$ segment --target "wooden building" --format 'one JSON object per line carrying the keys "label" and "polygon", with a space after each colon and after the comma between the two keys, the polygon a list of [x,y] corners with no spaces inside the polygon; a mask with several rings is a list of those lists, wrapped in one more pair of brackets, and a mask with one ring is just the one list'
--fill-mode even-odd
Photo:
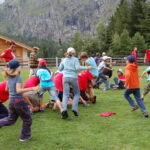
{"label": "wooden building", "polygon": [[19,59],[24,60],[28,58],[28,53],[32,51],[33,48],[22,43],[16,41],[7,37],[0,35],[0,55],[5,49],[9,48],[9,44],[8,43],[12,41],[15,42],[16,45],[14,53],[17,59]]}

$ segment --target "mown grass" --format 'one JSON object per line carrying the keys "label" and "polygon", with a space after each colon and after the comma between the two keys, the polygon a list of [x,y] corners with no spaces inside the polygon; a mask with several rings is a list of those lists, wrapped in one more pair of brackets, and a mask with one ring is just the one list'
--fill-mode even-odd
{"label": "mown grass", "polygon": [[[79,107],[79,117],[74,117],[71,111],[69,109],[69,119],[65,120],[60,119],[60,115],[59,112],[53,112],[48,109],[43,113],[33,114],[32,119],[33,117],[32,134],[33,138],[29,141],[22,143],[18,141],[20,133],[22,121],[19,119],[15,125],[8,127],[4,127],[0,129],[0,150],[46,150],[44,149],[53,150],[116,150],[150,150],[150,141],[149,143],[150,135],[150,119],[144,118],[139,109],[135,112],[130,112],[130,108],[129,105],[123,96],[123,91],[115,91],[111,90],[106,92],[99,90],[95,90],[98,99],[96,105],[92,105],[88,108],[84,108],[81,104]],[[116,112],[117,115],[106,118],[100,117],[99,114],[103,112]],[[150,108],[149,95],[145,98],[145,103],[149,112],[150,112]],[[23,80],[27,79],[28,75],[28,71],[24,70],[22,73]],[[142,80],[141,88],[142,90],[146,82],[146,78]],[[140,75],[144,71],[145,67],[140,67]],[[45,102],[50,98],[46,94],[45,98]],[[115,72],[116,72],[117,68],[115,68]]]}

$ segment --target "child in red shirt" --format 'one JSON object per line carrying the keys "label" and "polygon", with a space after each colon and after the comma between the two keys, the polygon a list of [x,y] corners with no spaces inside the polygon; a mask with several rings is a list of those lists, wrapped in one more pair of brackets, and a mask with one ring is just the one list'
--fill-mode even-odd
{"label": "child in red shirt", "polygon": [[0,83],[0,119],[7,117],[8,117],[8,112],[7,108],[2,104],[9,99],[9,94],[7,90],[6,89],[7,85],[7,81],[3,81],[5,82]]}
{"label": "child in red shirt", "polygon": [[124,76],[123,71],[124,70],[120,69],[117,71],[118,77],[115,77],[114,80],[115,84],[111,84],[110,87],[114,89],[124,89],[125,88],[124,83],[125,85],[125,74]]}
{"label": "child in red shirt", "polygon": [[90,81],[93,86],[94,84],[94,83],[92,79],[93,79],[93,78],[92,74],[88,71],[83,71],[85,72],[81,72],[78,76],[78,80],[80,92],[80,97],[82,101],[82,102],[84,105],[85,106],[89,106],[88,103],[89,99],[86,94],[86,92],[88,88],[89,83]]}
{"label": "child in red shirt", "polygon": [[[38,95],[37,91],[30,91],[23,94],[23,95],[28,102],[28,103],[30,107],[30,111],[32,112],[36,112],[40,110],[40,104]],[[40,82],[39,78],[35,76],[33,76],[27,80],[26,81],[24,87],[25,88],[30,88],[38,86]]]}
{"label": "child in red shirt", "polygon": [[15,54],[14,56],[13,49],[15,48],[16,44],[14,42],[10,42],[10,47],[8,49],[4,50],[4,51],[0,56],[0,58],[4,59],[5,63],[7,63],[12,60],[15,59]]}

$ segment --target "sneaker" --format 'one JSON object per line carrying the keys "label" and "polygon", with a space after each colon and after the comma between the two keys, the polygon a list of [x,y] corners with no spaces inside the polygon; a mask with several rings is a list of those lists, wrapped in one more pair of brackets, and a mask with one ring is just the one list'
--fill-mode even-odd
{"label": "sneaker", "polygon": [[136,105],[133,106],[131,111],[134,111],[138,109],[139,107]]}
{"label": "sneaker", "polygon": [[96,98],[98,97],[94,96],[93,98],[93,102],[91,103],[95,104],[96,102]]}
{"label": "sneaker", "polygon": [[24,142],[31,139],[32,137],[31,136],[25,139],[21,139],[20,137],[19,141],[21,142]]}
{"label": "sneaker", "polygon": [[146,118],[150,117],[149,116],[147,112],[143,112],[144,117]]}
{"label": "sneaker", "polygon": [[67,119],[68,117],[68,112],[66,111],[62,111],[61,116],[62,119]]}
{"label": "sneaker", "polygon": [[73,112],[75,116],[79,116],[77,111],[73,110],[71,111]]}
{"label": "sneaker", "polygon": [[44,109],[43,108],[38,111],[40,112],[44,112]]}
{"label": "sneaker", "polygon": [[84,107],[89,107],[91,105],[89,104],[83,104]]}

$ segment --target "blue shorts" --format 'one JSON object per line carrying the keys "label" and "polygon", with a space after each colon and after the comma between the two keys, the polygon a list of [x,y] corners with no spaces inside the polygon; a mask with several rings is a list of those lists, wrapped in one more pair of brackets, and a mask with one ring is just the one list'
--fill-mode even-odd
{"label": "blue shorts", "polygon": [[47,91],[49,92],[51,100],[55,101],[60,99],[58,97],[58,92],[57,94],[55,86],[51,86],[53,87],[41,88],[40,89],[38,93],[39,98],[43,98],[43,94]]}

